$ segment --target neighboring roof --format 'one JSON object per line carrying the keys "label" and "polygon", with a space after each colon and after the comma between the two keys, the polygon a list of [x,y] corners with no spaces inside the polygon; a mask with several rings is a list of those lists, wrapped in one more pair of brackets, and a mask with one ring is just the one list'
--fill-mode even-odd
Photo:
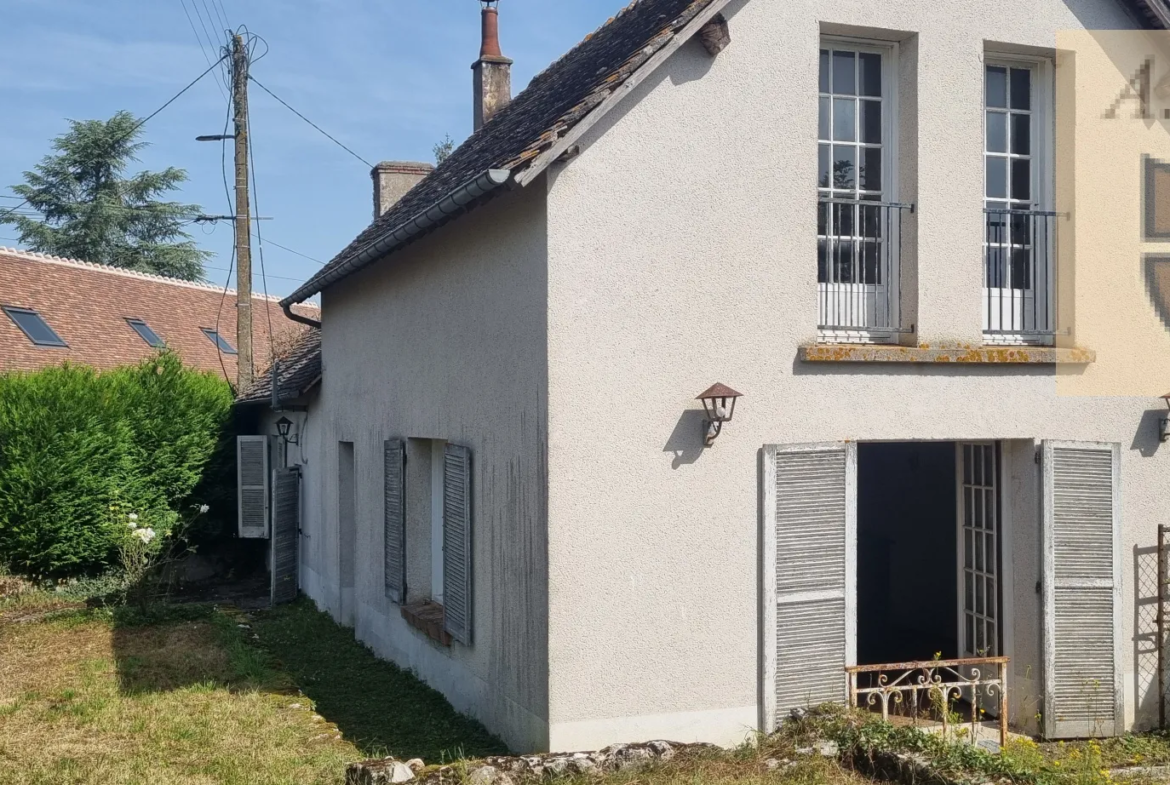
{"label": "neighboring roof", "polygon": [[[215,285],[188,282],[140,272],[0,247],[0,305],[35,310],[68,346],[59,348],[35,346],[7,316],[0,312],[0,371],[33,370],[67,361],[105,369],[136,363],[155,352],[126,320],[141,319],[192,367],[224,375],[234,383],[237,369],[235,355],[221,355],[202,329],[216,329],[227,342],[237,349],[235,292]],[[307,328],[286,318],[275,298],[253,297],[254,343],[257,367],[269,364],[269,318],[277,343]],[[302,304],[295,309],[303,315],[319,319],[319,308]]]}
{"label": "neighboring roof", "polygon": [[347,274],[378,259],[370,259],[359,265],[352,264],[363,249],[412,222],[455,191],[491,170],[510,170],[513,180],[527,183],[561,154],[549,154],[563,145],[571,132],[610,99],[620,99],[619,91],[639,70],[650,71],[729,0],[637,0],[533,79],[529,86],[458,148],[437,169],[410,191],[397,205],[373,223],[327,265],[283,303],[302,302],[339,278],[338,269],[348,267]]}
{"label": "neighboring roof", "polygon": [[[444,200],[490,172],[509,172],[514,183],[526,186],[574,141],[723,7],[730,0],[636,0],[535,78],[524,91],[451,154],[434,172],[425,178],[322,269],[282,303],[287,304],[301,302],[360,269],[381,260],[418,237],[446,223],[495,193],[476,188],[472,200],[460,199],[456,205]],[[1155,28],[1170,28],[1170,0],[1122,0],[1143,23]],[[428,216],[442,213],[435,221]]]}
{"label": "neighboring roof", "polygon": [[1164,29],[1170,27],[1170,3],[1165,0],[1124,0],[1137,14],[1142,22],[1156,29]]}
{"label": "neighboring roof", "polygon": [[[309,328],[284,352],[278,352],[278,360],[276,364],[278,397],[282,401],[288,402],[303,395],[319,382],[322,372],[321,349],[321,334],[319,329]],[[237,398],[239,404],[270,404],[272,400],[272,365],[258,375],[253,386]]]}

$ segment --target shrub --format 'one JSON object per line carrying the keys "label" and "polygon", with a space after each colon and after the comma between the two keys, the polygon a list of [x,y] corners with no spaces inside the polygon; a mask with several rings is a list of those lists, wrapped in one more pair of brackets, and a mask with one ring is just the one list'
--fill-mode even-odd
{"label": "shrub", "polygon": [[176,355],[165,351],[137,365],[100,374],[89,368],[69,365],[32,372],[0,375],[0,563],[22,573],[55,578],[96,573],[115,562],[119,531],[111,522],[110,509],[134,510],[155,520],[173,522],[202,477],[229,420],[232,401],[230,386],[217,376],[184,368]]}

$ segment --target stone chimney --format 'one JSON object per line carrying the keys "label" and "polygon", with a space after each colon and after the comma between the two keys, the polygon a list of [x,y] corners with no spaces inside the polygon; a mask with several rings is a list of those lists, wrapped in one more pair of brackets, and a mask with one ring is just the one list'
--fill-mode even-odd
{"label": "stone chimney", "polygon": [[377,164],[372,171],[374,216],[375,220],[386,213],[400,201],[405,194],[436,168],[429,163],[388,161]]}
{"label": "stone chimney", "polygon": [[498,0],[481,0],[483,5],[482,16],[482,42],[479,60],[472,65],[474,76],[474,129],[478,130],[511,101],[510,67],[514,61],[503,56],[500,47],[498,29]]}

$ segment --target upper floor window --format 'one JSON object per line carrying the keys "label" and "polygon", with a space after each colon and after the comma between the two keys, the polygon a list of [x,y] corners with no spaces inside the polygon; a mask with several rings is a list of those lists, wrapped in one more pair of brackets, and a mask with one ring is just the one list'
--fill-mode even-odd
{"label": "upper floor window", "polygon": [[126,320],[130,327],[150,346],[156,348],[161,348],[165,346],[165,343],[161,337],[157,335],[144,320],[127,318]]}
{"label": "upper floor window", "polygon": [[49,325],[37,311],[31,309],[3,306],[3,310],[8,316],[29,339],[34,345],[49,347],[67,347],[67,345]]}
{"label": "upper floor window", "polygon": [[202,332],[215,344],[219,350],[226,354],[233,355],[238,354],[237,350],[219,333],[215,330],[210,328],[202,328]]}
{"label": "upper floor window", "polygon": [[1056,323],[1053,287],[1057,216],[1051,210],[1050,156],[1051,152],[1049,67],[1042,61],[989,58],[984,69],[985,206],[983,326],[986,339],[996,343],[1049,343]]}
{"label": "upper floor window", "polygon": [[822,337],[833,340],[888,340],[898,328],[898,243],[901,213],[892,203],[895,162],[896,47],[888,44],[862,44],[848,40],[824,39],[819,55],[818,136],[818,271],[819,321]]}

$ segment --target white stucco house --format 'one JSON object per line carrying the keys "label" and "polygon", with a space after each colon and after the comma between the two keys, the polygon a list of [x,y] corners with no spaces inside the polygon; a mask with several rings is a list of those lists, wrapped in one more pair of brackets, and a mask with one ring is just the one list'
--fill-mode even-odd
{"label": "white stucco house", "polygon": [[[1096,285],[1088,208],[1137,237],[1141,218],[1109,202],[1060,203],[1061,31],[1162,29],[1170,19],[1162,0],[638,0],[552,65],[508,104],[506,60],[495,44],[495,8],[486,9],[484,53],[475,67],[480,128],[440,166],[399,188],[410,167],[380,166],[375,223],[283,304],[322,297],[321,376],[310,405],[299,587],[380,655],[411,669],[519,751],[586,749],[649,737],[734,743],[801,706],[847,699],[846,665],[1006,655],[1012,722],[1057,737],[1118,733],[1158,721],[1156,639],[1150,628],[1159,524],[1169,524],[1170,449],[1160,448],[1158,394],[1170,388],[1170,339],[1148,303],[1125,318],[1155,337],[1132,389],[1078,395],[1082,385],[1119,378],[1123,360],[1094,316],[1093,297],[1145,297],[1139,274]],[[720,381],[743,394],[713,442],[696,394]],[[1057,237],[1080,247],[1077,277],[1059,275]],[[1118,63],[1121,92],[1133,72]]]}

